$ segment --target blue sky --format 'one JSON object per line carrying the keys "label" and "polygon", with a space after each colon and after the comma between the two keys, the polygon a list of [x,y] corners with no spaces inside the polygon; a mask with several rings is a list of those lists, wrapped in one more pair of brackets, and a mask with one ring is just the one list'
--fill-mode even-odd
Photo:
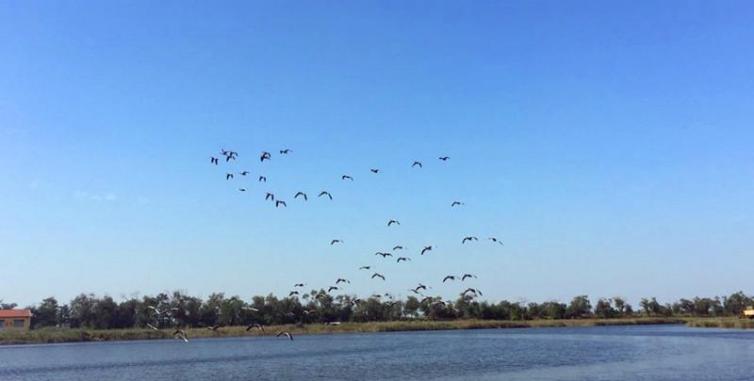
{"label": "blue sky", "polygon": [[[524,301],[565,300],[575,295],[673,298],[751,290],[754,213],[754,50],[753,6],[746,2],[422,2],[228,2],[221,5],[198,2],[9,2],[0,3],[0,256],[3,275],[2,299],[28,305],[51,295],[66,301],[81,291],[118,297],[180,289],[203,297],[216,290],[243,296],[287,292],[295,281],[326,288],[340,275],[353,280],[345,291],[362,295],[374,292],[402,293],[420,281],[433,286],[433,294],[454,298],[463,285],[441,285],[444,274],[474,272],[486,299]],[[372,253],[403,243],[413,260],[408,264],[377,260]],[[211,166],[208,159],[223,147],[239,151],[239,160],[231,165]],[[295,202],[292,195],[300,189],[312,195],[327,188],[336,199]],[[267,185],[248,179],[224,181],[225,170],[267,175]],[[506,242],[504,248],[485,242],[460,245],[465,235],[496,236]],[[257,154],[288,147],[294,153],[260,165]],[[372,264],[389,279],[381,284],[355,268]],[[290,205],[281,211],[262,199],[271,190]],[[431,255],[421,258],[417,252],[428,243],[436,246]],[[395,217],[402,226],[388,229],[384,224]],[[341,247],[329,247],[332,237],[346,241]],[[449,208],[452,200],[464,200],[464,208]],[[423,160],[424,169],[409,168],[413,160]],[[339,180],[346,173],[355,177],[353,184]],[[435,159],[438,155],[452,156],[446,164]],[[383,174],[371,175],[370,167],[381,167]]]}

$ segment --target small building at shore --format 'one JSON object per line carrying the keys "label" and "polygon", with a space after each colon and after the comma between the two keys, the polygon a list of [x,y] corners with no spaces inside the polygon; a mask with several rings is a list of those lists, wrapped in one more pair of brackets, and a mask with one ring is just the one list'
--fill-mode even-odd
{"label": "small building at shore", "polygon": [[7,310],[0,310],[0,331],[7,330],[29,330],[31,325],[31,320],[32,314],[30,309],[9,309]]}

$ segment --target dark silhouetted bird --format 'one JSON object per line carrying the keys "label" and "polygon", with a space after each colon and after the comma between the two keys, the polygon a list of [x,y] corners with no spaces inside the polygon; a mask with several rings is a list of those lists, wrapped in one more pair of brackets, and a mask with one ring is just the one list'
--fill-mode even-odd
{"label": "dark silhouetted bird", "polygon": [[416,166],[419,166],[421,168],[423,167],[422,163],[419,161],[414,161],[412,165],[412,168]]}
{"label": "dark silhouetted bird", "polygon": [[392,254],[390,253],[380,252],[376,252],[375,255],[382,256],[384,258],[388,257],[388,256],[392,257]]}
{"label": "dark silhouetted bird", "polygon": [[478,241],[478,238],[473,236],[466,236],[468,237],[464,237],[462,241],[462,244],[466,243],[468,241]]}
{"label": "dark silhouetted bird", "polygon": [[326,196],[331,200],[333,199],[332,195],[328,192],[327,191],[323,191],[319,193],[318,197]]}
{"label": "dark silhouetted bird", "polygon": [[427,252],[432,250],[434,248],[431,246],[426,246],[422,249],[421,254],[422,255],[423,255]]}
{"label": "dark silhouetted bird", "polygon": [[463,293],[462,291],[461,295],[464,296],[468,293],[473,293],[476,297],[476,295],[483,296],[482,292],[480,290],[472,288],[467,288]]}
{"label": "dark silhouetted bird", "polygon": [[496,238],[494,237],[489,237],[489,240],[495,243],[497,243],[501,245],[505,245],[503,243]]}
{"label": "dark silhouetted bird", "polygon": [[339,239],[335,239],[331,240],[330,244],[333,245],[337,243],[343,243],[343,241]]}
{"label": "dark silhouetted bird", "polygon": [[416,290],[421,290],[419,289],[426,290],[427,290],[427,286],[420,283],[416,288]]}
{"label": "dark silhouetted bird", "polygon": [[353,177],[348,175],[344,175],[340,178],[342,178],[342,180],[349,180],[353,181]]}
{"label": "dark silhouetted bird", "polygon": [[238,190],[242,192],[244,192],[248,189],[244,188],[239,188]]}
{"label": "dark silhouetted bird", "polygon": [[462,202],[458,201],[454,201],[451,203],[451,207],[465,205]]}
{"label": "dark silhouetted bird", "polygon": [[243,171],[239,173],[239,174],[243,176],[246,176],[251,172],[247,171]]}
{"label": "dark silhouetted bird", "polygon": [[370,270],[371,268],[371,266],[362,266],[358,268],[360,269],[358,270]]}
{"label": "dark silhouetted bird", "polygon": [[404,248],[404,247],[400,245],[397,245],[393,247],[393,251],[399,250],[403,250]]}
{"label": "dark silhouetted bird", "polygon": [[284,155],[289,153],[293,151],[289,149],[283,149],[279,151],[280,154],[284,154]]}
{"label": "dark silhouetted bird", "polygon": [[437,158],[442,161],[446,161],[450,158],[447,156],[442,156]]}
{"label": "dark silhouetted bird", "polygon": [[299,292],[294,290],[294,291],[289,292],[289,297],[296,295],[299,295]]}
{"label": "dark silhouetted bird", "polygon": [[294,197],[294,199],[299,198],[297,197],[302,196],[306,202],[308,199],[308,197],[306,193],[302,192],[297,192]]}
{"label": "dark silhouetted bird", "polygon": [[263,162],[265,160],[271,160],[271,154],[269,152],[263,151],[260,157],[260,161]]}
{"label": "dark silhouetted bird", "polygon": [[380,172],[380,170],[378,169],[370,169],[371,172],[376,174]]}
{"label": "dark silhouetted bird", "polygon": [[387,226],[390,226],[394,224],[399,225],[400,225],[400,222],[396,220],[391,219],[387,224]]}
{"label": "dark silhouetted bird", "polygon": [[448,275],[444,277],[442,282],[444,283],[448,280],[456,281],[456,277],[452,275]]}
{"label": "dark silhouetted bird", "polygon": [[283,207],[287,207],[287,205],[285,201],[280,200],[276,200],[275,202],[275,206],[278,207],[282,205]]}
{"label": "dark silhouetted bird", "polygon": [[397,259],[397,263],[400,263],[402,261],[410,261],[411,259],[407,257],[398,257]]}
{"label": "dark silhouetted bird", "polygon": [[302,283],[297,283],[292,287],[303,287],[306,285]]}
{"label": "dark silhouetted bird", "polygon": [[292,334],[286,331],[282,331],[278,333],[277,332],[276,337],[284,336],[288,337],[292,342],[294,339]]}
{"label": "dark silhouetted bird", "polygon": [[226,173],[226,180],[230,180],[230,179],[234,178],[234,175],[231,173]]}
{"label": "dark silhouetted bird", "polygon": [[338,290],[339,288],[335,286],[330,286],[328,289],[327,293],[328,291],[328,293],[334,290]]}
{"label": "dark silhouetted bird", "polygon": [[371,279],[373,279],[377,277],[381,278],[384,282],[385,278],[382,274],[376,273],[374,273],[371,277]]}
{"label": "dark silhouetted bird", "polygon": [[350,284],[351,282],[348,280],[344,278],[338,278],[335,283],[336,283],[336,285],[340,283],[346,283]]}
{"label": "dark silhouetted bird", "polygon": [[265,200],[270,200],[274,201],[275,199],[274,194],[267,192],[265,196]]}
{"label": "dark silhouetted bird", "polygon": [[476,275],[465,273],[467,274],[463,274],[461,278],[461,281],[466,281],[464,280],[468,278],[472,278],[476,279],[477,277]]}
{"label": "dark silhouetted bird", "polygon": [[218,158],[214,157],[211,157],[211,164],[213,164],[218,165],[219,163],[219,162]]}
{"label": "dark silhouetted bird", "polygon": [[266,182],[267,180],[266,176],[259,176],[258,179],[259,182]]}

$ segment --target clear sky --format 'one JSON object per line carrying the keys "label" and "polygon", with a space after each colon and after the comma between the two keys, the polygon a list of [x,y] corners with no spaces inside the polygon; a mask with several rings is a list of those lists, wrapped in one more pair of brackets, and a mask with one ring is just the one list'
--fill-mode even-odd
{"label": "clear sky", "polygon": [[[462,285],[441,285],[443,275],[471,271],[485,299],[523,301],[566,300],[575,295],[671,298],[753,291],[754,239],[754,7],[750,2],[670,1],[368,2],[165,2],[2,1],[0,11],[0,299],[27,305],[53,295],[66,302],[80,291],[122,297],[178,289],[204,297],[215,290],[237,295],[286,294],[295,281],[326,288],[340,275],[353,281],[346,291],[359,294],[388,291],[403,295],[419,281],[434,287],[431,293],[455,298]],[[406,246],[410,264],[378,259],[372,254],[397,244]],[[222,147],[239,151],[238,162],[214,167],[208,162]],[[259,164],[258,153],[291,148],[292,154]],[[288,202],[288,209],[276,209],[262,198],[269,190]],[[372,264],[389,279],[384,283],[355,268]],[[224,180],[225,171],[249,170],[254,178]],[[313,198],[320,190],[330,190],[334,201]],[[460,245],[465,235],[479,235],[479,243]],[[292,200],[298,190],[309,192],[310,201]],[[422,245],[436,246],[430,256],[418,256]],[[504,240],[505,247],[485,241],[490,234]],[[401,227],[385,227],[391,217],[401,221]],[[423,160],[424,169],[409,168],[413,160]],[[255,182],[259,173],[269,177],[266,185]],[[340,181],[341,174],[353,175],[354,183]],[[453,199],[467,203],[461,208],[450,208]],[[333,237],[346,241],[331,248]]]}

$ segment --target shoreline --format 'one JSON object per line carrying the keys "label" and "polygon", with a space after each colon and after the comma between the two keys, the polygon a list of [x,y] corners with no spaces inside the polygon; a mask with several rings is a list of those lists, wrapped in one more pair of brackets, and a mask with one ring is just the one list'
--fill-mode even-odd
{"label": "shoreline", "polygon": [[[651,325],[684,324],[691,327],[709,328],[713,327],[724,328],[754,328],[754,321],[732,318],[639,318],[550,320],[507,321],[493,320],[469,320],[435,321],[424,320],[377,322],[350,322],[337,325],[311,324],[301,326],[291,325],[277,325],[265,326],[265,332],[255,329],[247,332],[245,326],[220,327],[216,332],[205,328],[191,328],[185,330],[190,339],[197,338],[263,336],[273,336],[280,331],[288,331],[295,336],[300,335],[416,331],[440,330],[489,329],[556,328],[575,327]],[[5,345],[57,343],[112,341],[149,340],[172,339],[173,329],[162,329],[158,331],[139,328],[98,330],[92,329],[43,328],[29,331],[10,331],[0,332],[0,346]]]}

